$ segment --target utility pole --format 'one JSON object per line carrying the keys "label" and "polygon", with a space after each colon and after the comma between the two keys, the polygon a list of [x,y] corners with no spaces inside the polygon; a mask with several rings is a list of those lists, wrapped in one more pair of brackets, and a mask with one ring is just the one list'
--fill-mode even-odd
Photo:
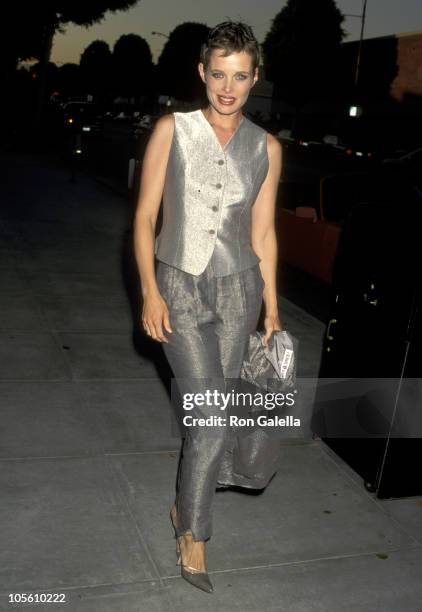
{"label": "utility pole", "polygon": [[355,17],[361,19],[361,25],[359,42],[358,51],[356,62],[354,82],[355,102],[352,106],[349,107],[349,116],[354,117],[360,117],[362,113],[362,107],[358,101],[359,96],[358,91],[358,85],[359,81],[360,71],[362,52],[363,40],[366,16],[367,0],[363,0],[362,15],[346,14],[346,16],[351,17]]}
{"label": "utility pole", "polygon": [[358,15],[354,14],[344,14],[348,17],[353,17],[361,19],[361,26],[359,44],[358,49],[358,53],[356,63],[354,84],[356,90],[358,83],[360,70],[362,50],[362,47],[364,32],[366,16],[367,0],[363,0],[363,5],[362,14]]}
{"label": "utility pole", "polygon": [[361,28],[357,60],[356,64],[355,79],[355,88],[357,88],[358,84],[360,67],[362,51],[362,46],[364,31],[366,15],[367,0],[363,0],[363,11],[361,17]]}

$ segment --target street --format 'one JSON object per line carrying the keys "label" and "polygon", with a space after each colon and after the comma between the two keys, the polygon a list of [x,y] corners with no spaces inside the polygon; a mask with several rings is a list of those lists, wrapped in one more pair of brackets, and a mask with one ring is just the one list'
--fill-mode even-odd
{"label": "street", "polygon": [[[319,183],[321,178],[329,174],[354,172],[363,168],[368,167],[360,160],[354,160],[326,154],[322,155],[316,150],[300,147],[283,146],[283,164],[282,183],[296,185],[295,189],[286,189],[279,194],[280,204],[289,209],[301,204],[306,200],[308,206],[318,206],[319,190]],[[82,155],[81,166],[94,171],[99,175],[112,179],[123,189],[127,189],[129,159],[134,158],[140,160],[145,142],[148,136],[137,140],[134,135],[134,130],[130,124],[116,121],[106,121],[103,135],[92,133],[82,134]],[[281,204],[281,193],[285,196]]]}

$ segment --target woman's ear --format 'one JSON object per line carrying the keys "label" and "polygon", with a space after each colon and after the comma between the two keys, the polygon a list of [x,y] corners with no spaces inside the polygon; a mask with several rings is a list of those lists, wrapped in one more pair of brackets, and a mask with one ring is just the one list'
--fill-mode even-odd
{"label": "woman's ear", "polygon": [[202,62],[199,62],[198,66],[198,70],[200,75],[201,80],[205,83],[206,82],[204,70],[204,66]]}

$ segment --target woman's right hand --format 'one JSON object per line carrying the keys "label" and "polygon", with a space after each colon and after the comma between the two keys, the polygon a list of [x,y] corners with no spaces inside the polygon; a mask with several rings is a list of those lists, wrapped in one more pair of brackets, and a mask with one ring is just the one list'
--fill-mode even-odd
{"label": "woman's right hand", "polygon": [[142,316],[142,321],[144,329],[148,336],[155,340],[168,343],[168,340],[164,334],[163,327],[167,332],[172,333],[169,316],[169,311],[166,303],[159,292],[157,292],[150,295],[144,296]]}

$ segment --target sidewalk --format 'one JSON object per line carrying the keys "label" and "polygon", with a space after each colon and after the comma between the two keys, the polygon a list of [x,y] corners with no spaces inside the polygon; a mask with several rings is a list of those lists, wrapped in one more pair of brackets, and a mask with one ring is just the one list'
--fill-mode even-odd
{"label": "sidewalk", "polygon": [[[361,480],[320,440],[285,442],[279,471],[263,495],[245,495],[231,490],[217,493],[214,508],[214,533],[207,547],[207,563],[216,591],[210,595],[193,588],[180,578],[169,514],[173,498],[180,440],[173,433],[171,407],[164,383],[167,375],[160,347],[139,334],[135,266],[130,257],[129,208],[122,198],[84,175],[70,183],[67,169],[47,157],[7,157],[8,173],[1,186],[0,233],[1,320],[0,359],[1,428],[0,433],[0,610],[42,609],[92,612],[282,610],[288,612],[389,612],[422,610],[422,498],[379,501],[363,487]],[[285,298],[281,300],[283,325],[300,339],[300,376],[317,376],[324,324]],[[64,593],[65,603],[9,604],[9,593]]]}

